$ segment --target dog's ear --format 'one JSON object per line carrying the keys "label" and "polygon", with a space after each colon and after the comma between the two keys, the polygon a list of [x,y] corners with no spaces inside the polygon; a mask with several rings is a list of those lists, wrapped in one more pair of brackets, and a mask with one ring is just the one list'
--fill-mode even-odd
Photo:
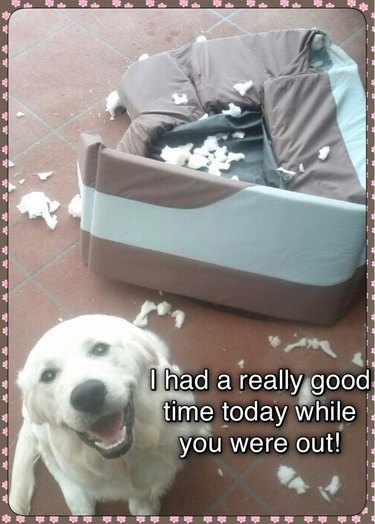
{"label": "dog's ear", "polygon": [[142,361],[142,367],[150,368],[159,366],[163,360],[167,359],[168,355],[168,349],[165,343],[158,337],[149,331],[145,331],[139,328],[136,328],[136,332],[132,333],[131,337],[124,341],[124,345],[130,344],[130,345],[134,344],[138,349],[138,355]]}

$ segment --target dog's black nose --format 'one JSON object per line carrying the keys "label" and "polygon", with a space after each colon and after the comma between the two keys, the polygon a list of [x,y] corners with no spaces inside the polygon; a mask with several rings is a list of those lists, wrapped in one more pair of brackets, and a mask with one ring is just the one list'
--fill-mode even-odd
{"label": "dog's black nose", "polygon": [[72,405],[76,410],[89,413],[95,414],[99,413],[103,405],[107,391],[105,384],[98,380],[94,379],[90,379],[73,388],[70,399]]}

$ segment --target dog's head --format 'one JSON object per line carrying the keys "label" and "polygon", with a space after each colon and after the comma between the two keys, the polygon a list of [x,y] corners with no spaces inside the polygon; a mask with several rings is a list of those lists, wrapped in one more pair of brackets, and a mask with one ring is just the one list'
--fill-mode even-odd
{"label": "dog's head", "polygon": [[134,397],[140,388],[146,388],[149,380],[148,372],[151,367],[157,367],[166,356],[166,346],[154,335],[140,329],[118,317],[99,315],[86,315],[66,321],[54,327],[43,336],[32,350],[18,378],[18,383],[23,393],[25,407],[31,422],[38,424],[48,423],[52,425],[64,426],[74,430],[85,443],[95,448],[106,458],[115,458],[125,453],[131,447],[133,440],[134,406]]}

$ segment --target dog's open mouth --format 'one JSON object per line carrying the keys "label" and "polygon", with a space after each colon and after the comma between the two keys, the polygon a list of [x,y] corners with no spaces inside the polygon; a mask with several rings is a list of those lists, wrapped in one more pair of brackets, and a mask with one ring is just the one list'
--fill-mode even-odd
{"label": "dog's open mouth", "polygon": [[116,458],[126,453],[132,445],[133,441],[134,408],[132,394],[127,404],[123,410],[117,411],[103,416],[99,418],[84,432],[77,432],[82,441],[88,445],[95,448],[104,458]]}

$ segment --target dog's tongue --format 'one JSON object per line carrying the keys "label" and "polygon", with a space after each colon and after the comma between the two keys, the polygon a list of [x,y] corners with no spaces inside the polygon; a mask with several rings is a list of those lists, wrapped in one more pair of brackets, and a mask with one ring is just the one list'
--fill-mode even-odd
{"label": "dog's tongue", "polygon": [[114,443],[122,439],[122,430],[124,423],[124,416],[123,411],[119,411],[99,418],[89,429],[88,433],[93,437],[99,439],[106,444]]}

